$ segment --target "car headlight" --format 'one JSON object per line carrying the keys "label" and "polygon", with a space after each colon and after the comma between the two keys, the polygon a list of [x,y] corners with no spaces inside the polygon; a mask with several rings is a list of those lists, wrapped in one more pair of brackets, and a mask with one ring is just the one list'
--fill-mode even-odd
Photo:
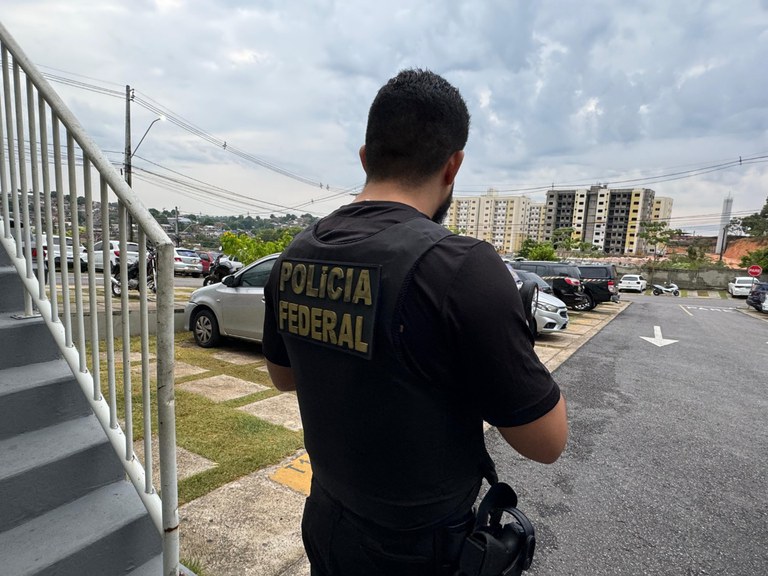
{"label": "car headlight", "polygon": [[550,312],[557,312],[558,308],[559,307],[543,302],[539,301],[538,303],[537,301],[537,308]]}

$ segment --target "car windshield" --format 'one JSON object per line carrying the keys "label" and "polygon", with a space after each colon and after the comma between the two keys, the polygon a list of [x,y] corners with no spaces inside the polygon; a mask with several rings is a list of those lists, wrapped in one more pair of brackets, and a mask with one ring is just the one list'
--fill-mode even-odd
{"label": "car windshield", "polygon": [[639,281],[639,277],[637,276],[626,276],[622,277],[621,281]]}
{"label": "car windshield", "polygon": [[184,250],[178,249],[177,251],[179,255],[186,257],[199,257],[197,253],[193,251],[189,250]]}

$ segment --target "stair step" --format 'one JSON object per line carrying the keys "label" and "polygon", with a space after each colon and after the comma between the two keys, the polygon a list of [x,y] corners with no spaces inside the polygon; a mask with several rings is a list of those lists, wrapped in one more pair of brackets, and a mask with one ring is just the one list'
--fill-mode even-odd
{"label": "stair step", "polygon": [[0,312],[17,312],[24,309],[24,289],[15,267],[8,265],[0,265]]}
{"label": "stair step", "polygon": [[0,533],[0,563],[3,573],[19,576],[80,576],[89,575],[112,576],[123,575],[136,566],[140,567],[161,551],[161,539],[133,487],[129,482],[122,480],[95,490],[85,496],[4,533]]}
{"label": "stair step", "polygon": [[95,416],[91,415],[0,441],[0,530],[8,530],[32,518],[40,516],[48,510],[80,498],[90,490],[124,478],[123,469]]}
{"label": "stair step", "polygon": [[44,320],[40,317],[20,319],[12,318],[9,312],[0,313],[0,369],[21,366],[32,363],[42,362],[59,358],[61,354]]}
{"label": "stair step", "polygon": [[157,576],[162,575],[163,565],[162,554],[160,554],[155,556],[147,562],[127,574],[126,576]]}
{"label": "stair step", "polygon": [[73,376],[69,367],[63,359],[50,361],[0,370],[0,440],[13,436],[90,414],[92,410]]}

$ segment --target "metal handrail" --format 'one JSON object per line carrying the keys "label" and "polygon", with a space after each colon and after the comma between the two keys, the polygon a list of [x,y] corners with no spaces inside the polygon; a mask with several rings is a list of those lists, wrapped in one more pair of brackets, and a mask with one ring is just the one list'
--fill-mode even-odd
{"label": "metal handrail", "polygon": [[[179,574],[179,550],[174,383],[174,283],[173,268],[174,244],[8,32],[0,22],[0,50],[2,58],[2,97],[0,103],[0,244],[6,249],[25,287],[25,305],[22,317],[36,315],[35,308],[42,316],[163,539],[163,574],[170,576]],[[133,451],[132,390],[130,339],[131,309],[125,282],[118,307],[112,302],[109,239],[118,239],[122,255],[126,255],[127,215],[138,226],[140,264],[145,271],[147,242],[155,246],[157,267],[156,298],[156,377],[157,423],[162,500],[153,485],[152,474],[150,356],[150,329],[147,287],[140,290],[139,331],[141,338],[144,455],[143,464]],[[124,430],[119,426],[116,385],[115,340],[122,345],[124,414]],[[101,275],[96,275],[94,245],[99,235],[99,219],[103,243]],[[59,237],[61,280],[57,280],[52,242],[55,232]],[[79,266],[81,240],[85,241],[88,265],[87,284]],[[66,235],[72,235],[73,280],[67,272]],[[120,258],[120,279],[127,281],[128,258]],[[93,192],[92,176],[98,175],[99,210]],[[79,200],[84,204],[84,233],[81,228]],[[110,212],[110,200],[117,199],[117,218]],[[115,318],[122,324],[121,334],[114,334]],[[69,201],[70,219],[66,218],[66,197]],[[106,358],[106,383],[101,372]]]}

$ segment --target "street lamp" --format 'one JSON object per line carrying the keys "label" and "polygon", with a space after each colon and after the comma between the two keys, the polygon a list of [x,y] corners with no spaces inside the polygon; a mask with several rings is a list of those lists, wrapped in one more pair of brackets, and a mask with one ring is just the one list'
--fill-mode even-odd
{"label": "street lamp", "polygon": [[[147,128],[136,147],[131,152],[131,140],[130,115],[126,114],[126,121],[125,145],[124,156],[124,178],[129,187],[132,187],[132,159],[152,127],[156,122],[165,120],[165,116],[162,115],[152,121]],[[129,212],[127,217],[128,233],[128,237],[129,241],[134,241],[133,234],[133,223]]]}
{"label": "street lamp", "polygon": [[128,126],[126,132],[126,145],[125,149],[124,172],[125,180],[128,185],[132,187],[132,159],[138,150],[148,133],[156,122],[166,120],[165,116],[161,115],[150,123],[136,147],[131,152],[130,129],[130,123]]}

